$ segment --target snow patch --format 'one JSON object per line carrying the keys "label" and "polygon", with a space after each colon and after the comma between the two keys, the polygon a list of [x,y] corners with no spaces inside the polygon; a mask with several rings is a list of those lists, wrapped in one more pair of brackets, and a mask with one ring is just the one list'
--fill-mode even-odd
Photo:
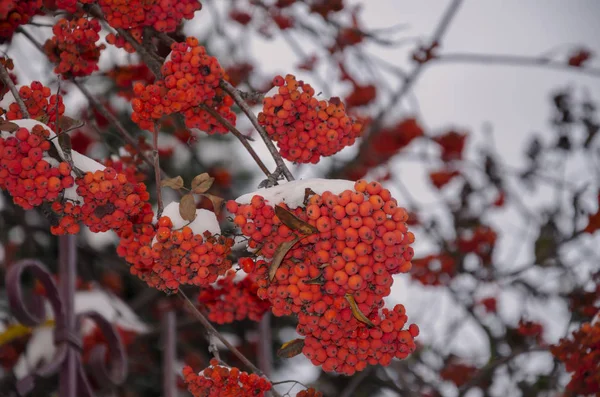
{"label": "snow patch", "polygon": [[331,179],[314,178],[289,182],[269,188],[263,188],[253,192],[238,197],[235,201],[241,204],[249,204],[253,196],[258,195],[262,196],[266,202],[272,205],[279,203],[284,202],[291,208],[303,206],[304,197],[306,188],[311,188],[316,194],[323,194],[326,190],[336,194],[341,193],[346,190],[350,190],[354,191],[354,181]]}
{"label": "snow patch", "polygon": [[[175,201],[165,206],[161,216],[166,216],[170,218],[173,224],[173,229],[179,229],[185,226],[187,226],[191,228],[194,234],[202,235],[206,231],[210,232],[212,235],[221,234],[220,226],[215,214],[211,211],[204,209],[196,209],[196,217],[193,222],[190,223],[182,218],[179,212],[179,202]],[[152,240],[152,244],[156,243],[157,241],[156,237]]]}

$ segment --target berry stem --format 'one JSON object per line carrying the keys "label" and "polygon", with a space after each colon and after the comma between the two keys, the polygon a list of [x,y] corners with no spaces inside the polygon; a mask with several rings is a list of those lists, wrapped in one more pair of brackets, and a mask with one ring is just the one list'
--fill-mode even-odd
{"label": "berry stem", "polygon": [[15,99],[20,108],[21,112],[25,118],[31,118],[27,108],[13,82],[9,75],[7,70],[5,66],[0,63],[0,78],[5,85],[9,88]]}
{"label": "berry stem", "polygon": [[214,117],[224,126],[239,140],[249,153],[257,164],[263,173],[264,173],[268,178],[271,174],[268,169],[265,165],[249,143],[248,140],[239,130],[212,108],[201,103],[200,107]]}
{"label": "berry stem", "polygon": [[158,120],[154,125],[153,138],[153,143],[154,149],[153,149],[155,182],[156,183],[157,205],[157,219],[161,217],[163,211],[164,205],[162,197],[161,178],[161,173],[158,142],[159,126]]}
{"label": "berry stem", "polygon": [[[258,368],[224,337],[219,333],[205,316],[200,312],[181,288],[179,288],[178,295],[190,309],[192,313],[205,328],[209,335],[209,340],[213,336],[223,343],[231,352],[233,354],[253,372],[260,376],[265,376],[263,372]],[[281,395],[274,389],[270,392],[276,397],[281,397]]]}
{"label": "berry stem", "polygon": [[257,118],[252,111],[247,103],[242,97],[239,91],[227,81],[222,80],[220,85],[234,100],[250,120],[253,125],[258,132],[265,143],[275,162],[278,168],[282,170],[284,175],[288,181],[293,181],[294,177],[293,176],[285,164],[282,157],[264,129],[259,123]]}

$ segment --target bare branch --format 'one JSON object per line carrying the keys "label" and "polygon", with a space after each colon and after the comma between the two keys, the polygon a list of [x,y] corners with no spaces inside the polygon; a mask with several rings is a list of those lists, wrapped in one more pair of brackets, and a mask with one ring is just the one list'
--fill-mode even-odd
{"label": "bare branch", "polygon": [[234,100],[250,120],[253,125],[265,143],[274,160],[278,167],[283,171],[284,175],[289,182],[295,179],[285,164],[280,154],[263,127],[259,124],[258,120],[245,100],[241,96],[239,91],[227,81],[222,80],[220,85]]}

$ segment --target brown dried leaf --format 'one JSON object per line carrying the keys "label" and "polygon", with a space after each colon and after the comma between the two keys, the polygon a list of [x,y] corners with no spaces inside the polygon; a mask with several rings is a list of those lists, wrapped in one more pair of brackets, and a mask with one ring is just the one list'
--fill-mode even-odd
{"label": "brown dried leaf", "polygon": [[207,198],[212,202],[213,208],[213,212],[218,216],[223,206],[224,200],[223,198],[213,195],[206,193],[202,195]]}
{"label": "brown dried leaf", "polygon": [[297,217],[289,211],[280,206],[275,206],[275,213],[280,220],[288,227],[293,230],[299,231],[301,233],[305,235],[310,235],[315,233],[319,230],[315,227],[302,220]]}
{"label": "brown dried leaf", "polygon": [[196,216],[196,205],[194,197],[190,192],[182,197],[179,206],[179,212],[181,216],[184,220],[190,221],[190,222],[194,220]]}
{"label": "brown dried leaf", "polygon": [[289,251],[300,239],[298,236],[294,240],[283,242],[276,250],[274,254],[273,259],[270,265],[269,272],[269,280],[273,280],[274,277],[277,270],[281,264],[284,258]]}
{"label": "brown dried leaf", "polygon": [[277,352],[277,356],[283,358],[291,358],[298,355],[302,352],[305,342],[303,338],[298,338],[292,340],[285,343],[279,348]]}
{"label": "brown dried leaf", "polygon": [[168,187],[177,190],[181,189],[184,185],[184,181],[182,177],[180,176],[179,176],[171,178],[165,179],[161,181],[161,187]]}
{"label": "brown dried leaf", "polygon": [[370,327],[374,326],[374,324],[362,313],[357,304],[354,298],[351,294],[346,294],[345,297],[346,299],[349,303],[353,316],[359,321],[365,324]]}
{"label": "brown dried leaf", "polygon": [[208,173],[203,173],[198,175],[192,180],[191,187],[193,192],[197,194],[202,194],[209,190],[214,182],[215,178],[214,177],[210,177]]}
{"label": "brown dried leaf", "polygon": [[324,284],[324,280],[321,274],[320,275],[314,278],[304,281],[305,284],[313,285],[311,284],[318,285],[322,285]]}
{"label": "brown dried leaf", "polygon": [[20,128],[17,124],[9,121],[5,121],[4,120],[0,121],[0,131],[14,132]]}

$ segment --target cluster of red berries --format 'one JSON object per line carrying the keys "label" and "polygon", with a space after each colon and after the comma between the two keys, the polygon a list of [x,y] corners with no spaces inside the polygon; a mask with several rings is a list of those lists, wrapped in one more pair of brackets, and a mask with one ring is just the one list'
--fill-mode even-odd
{"label": "cluster of red berries", "polygon": [[448,361],[444,367],[440,371],[440,376],[443,380],[451,382],[457,387],[459,388],[464,385],[471,380],[473,376],[477,373],[478,369],[475,367],[466,363],[461,362],[453,355]]}
{"label": "cluster of red berries", "polygon": [[461,232],[456,242],[456,246],[461,253],[472,253],[480,258],[484,265],[488,265],[491,263],[492,255],[495,245],[497,237],[497,233],[490,227],[486,225],[479,225],[472,229],[467,229]]}
{"label": "cluster of red berries", "polygon": [[89,172],[77,180],[77,192],[84,200],[81,210],[83,223],[93,232],[104,232],[110,230],[117,232],[133,219],[141,219],[134,224],[151,223],[153,215],[150,203],[148,201],[150,197],[145,184],[130,182],[125,174],[119,173],[111,167],[93,172]]}
{"label": "cluster of red berries", "polygon": [[447,285],[454,277],[457,273],[457,266],[455,258],[449,254],[436,254],[412,260],[413,266],[411,270],[411,277],[424,285],[432,286]]}
{"label": "cluster of red berries", "polygon": [[365,152],[361,154],[357,161],[348,168],[345,173],[346,177],[353,179],[359,179],[364,177],[369,170],[387,162],[401,150],[408,146],[413,140],[424,135],[424,131],[415,118],[408,118],[401,121],[394,126],[377,131],[370,135],[371,144],[367,148]]}
{"label": "cluster of red berries", "polygon": [[49,140],[50,132],[38,124],[29,131],[27,128],[18,128],[13,135],[6,133],[6,138],[0,137],[0,189],[6,189],[13,198],[14,203],[25,209],[31,209],[40,205],[45,202],[49,203],[55,201],[64,189],[72,187],[74,183],[69,163],[59,162],[46,156],[52,144]]}
{"label": "cluster of red berries", "polygon": [[191,228],[186,226],[179,230],[174,230],[172,221],[169,217],[163,216],[158,221],[154,242],[150,244],[140,246],[136,253],[137,258],[131,271],[145,280],[150,286],[169,293],[175,293],[181,284],[187,284],[199,286],[205,286],[216,282],[219,276],[224,275],[231,267],[231,262],[227,257],[233,245],[233,239],[222,236],[213,235],[207,231],[203,235],[195,234]]}
{"label": "cluster of red berries", "polygon": [[451,180],[460,175],[459,171],[452,169],[445,168],[437,171],[430,172],[429,177],[432,184],[438,189],[440,189],[448,184]]}
{"label": "cluster of red berries", "polygon": [[210,366],[204,369],[200,374],[196,374],[191,367],[187,366],[183,367],[183,374],[184,380],[193,396],[198,397],[263,397],[267,391],[271,390],[272,386],[268,380],[255,374],[249,374],[234,367],[230,368],[220,365],[218,360],[211,358]]}
{"label": "cluster of red berries", "polygon": [[[150,26],[160,32],[174,32],[183,19],[192,19],[195,12],[201,9],[202,6],[199,0],[98,0],[97,2],[101,8],[105,16],[108,23],[114,28],[118,28],[129,29]],[[96,0],[79,0],[83,3],[96,3]]]}
{"label": "cluster of red berries", "polygon": [[567,371],[573,373],[567,388],[570,392],[579,395],[598,395],[600,392],[600,322],[596,321],[595,323],[585,323],[577,330],[573,332],[572,339],[561,339],[559,344],[551,347],[551,351],[553,355],[564,363]]}
{"label": "cluster of red berries", "polygon": [[265,97],[262,111],[258,116],[258,120],[272,139],[277,142],[282,156],[288,160],[300,163],[317,163],[321,156],[330,156],[353,144],[362,131],[362,124],[352,119],[346,112],[345,107],[339,98],[332,98],[328,101],[324,100],[319,101],[315,96],[315,90],[308,84],[296,80],[295,76],[287,74],[285,78],[277,75],[273,80],[273,84],[278,88],[278,92],[271,97]]}
{"label": "cluster of red berries", "polygon": [[[383,298],[389,295],[393,274],[408,272],[411,267],[413,234],[406,228],[407,212],[398,206],[389,191],[376,182],[357,181],[353,190],[346,190],[338,194],[327,191],[306,198],[306,206],[289,209],[293,215],[312,227],[313,233],[303,234],[286,225],[275,213],[275,208],[265,202],[263,197],[255,194],[249,204],[227,203],[227,209],[235,215],[234,222],[249,239],[248,248],[258,249],[263,260],[257,260],[255,272],[259,287],[258,296],[271,302],[275,316],[294,315],[298,317],[297,332],[306,337],[303,352],[315,365],[322,365],[325,371],[335,371],[349,375],[365,368],[367,364],[388,365],[393,357],[406,358],[415,348],[414,337],[418,335],[418,327],[414,324],[403,331],[407,318],[403,305],[398,305],[392,310],[383,309]],[[282,245],[292,246],[274,272],[272,261]],[[278,206],[287,210],[285,202]]]}
{"label": "cluster of red berries", "polygon": [[188,37],[185,43],[175,43],[171,46],[172,51],[169,58],[163,65],[161,70],[164,77],[161,81],[145,86],[140,83],[134,85],[134,91],[135,97],[132,101],[133,112],[132,120],[139,124],[142,129],[153,130],[153,122],[163,116],[175,113],[183,113],[188,128],[199,128],[209,133],[226,133],[227,129],[223,126],[209,113],[199,106],[202,105],[213,109],[234,125],[235,115],[230,108],[233,103],[232,99],[223,92],[219,85],[220,80],[224,77],[224,72],[217,59],[207,54],[205,48],[201,46],[196,38]]}
{"label": "cluster of red berries", "polygon": [[450,131],[444,134],[434,137],[433,141],[437,143],[442,148],[441,155],[441,159],[446,162],[454,160],[461,160],[466,142],[467,134],[454,131]]}
{"label": "cluster of red berries", "polygon": [[100,23],[94,19],[81,18],[70,20],[62,18],[54,25],[53,30],[54,36],[46,41],[44,45],[44,49],[50,61],[57,64],[53,72],[61,75],[65,78],[87,76],[98,70],[98,63],[101,51],[105,48],[105,44],[95,45],[100,38],[99,33],[101,29]]}
{"label": "cluster of red berries", "polygon": [[[246,319],[259,322],[264,314],[269,310],[270,306],[269,302],[262,300],[257,297],[258,286],[252,274],[248,275],[241,280],[236,282],[235,279],[236,272],[230,269],[224,278],[219,279],[215,286],[210,285],[202,289],[198,297],[198,302],[208,310],[208,317],[211,321],[221,324],[231,323],[235,321],[240,321]],[[246,258],[253,263],[252,259]]]}
{"label": "cluster of red berries", "polygon": [[0,3],[0,44],[11,39],[14,33],[19,26],[26,24],[31,20],[31,18],[39,12],[43,5],[43,0],[2,0]]}
{"label": "cluster of red berries", "polygon": [[319,392],[313,388],[309,388],[298,392],[296,395],[296,397],[323,397],[323,393]]}
{"label": "cluster of red berries", "polygon": [[[51,90],[38,81],[33,81],[30,86],[22,86],[19,90],[19,95],[25,104],[31,119],[44,119],[45,124],[54,130],[56,121],[65,111],[65,107],[63,103],[63,99],[61,95],[51,94]],[[6,115],[7,120],[15,120],[24,118],[19,106],[16,102],[12,102],[9,106]]]}

